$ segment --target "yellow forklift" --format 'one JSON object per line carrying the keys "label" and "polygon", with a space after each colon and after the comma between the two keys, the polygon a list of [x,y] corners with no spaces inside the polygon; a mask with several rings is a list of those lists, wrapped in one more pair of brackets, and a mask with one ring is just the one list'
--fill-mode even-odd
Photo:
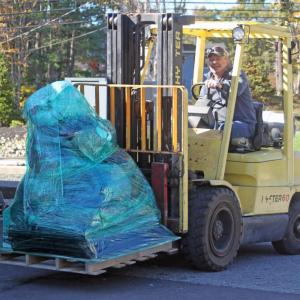
{"label": "yellow forklift", "polygon": [[[196,174],[200,174],[200,178],[192,179],[190,183],[189,196],[188,231],[183,244],[187,257],[199,268],[207,268],[213,270],[221,270],[233,260],[241,244],[271,241],[278,254],[300,254],[300,204],[299,191],[300,177],[299,168],[300,164],[299,153],[294,151],[293,84],[292,71],[292,58],[293,38],[288,28],[250,22],[196,22],[195,24],[185,27],[183,33],[197,37],[194,77],[194,83],[201,81],[204,62],[205,40],[210,37],[216,37],[233,39],[235,43],[235,48],[231,89],[228,101],[225,127],[223,132],[197,128],[188,129],[189,157],[188,169]],[[282,104],[284,112],[284,129],[281,137],[272,137],[270,128],[263,124],[261,106],[256,107],[257,121],[256,135],[253,139],[254,151],[241,153],[237,152],[229,153],[231,128],[235,106],[239,76],[242,65],[242,60],[245,43],[255,38],[281,40],[283,44],[282,62],[283,72],[283,93]],[[270,140],[264,142],[265,132]],[[195,240],[196,235],[201,240]]]}
{"label": "yellow forklift", "polygon": [[[293,90],[292,58],[293,36],[288,28],[252,22],[203,22],[171,14],[124,16],[111,14],[108,18],[108,48],[109,112],[108,117],[116,127],[120,146],[125,148],[130,153],[151,183],[162,213],[162,222],[174,232],[182,236],[182,250],[189,261],[199,269],[219,271],[227,267],[234,259],[241,244],[264,242],[271,242],[279,254],[300,254],[300,153],[294,151]],[[245,43],[249,43],[253,39],[281,40],[283,45],[282,55],[284,128],[282,136],[273,139],[262,119],[261,105],[257,112],[257,135],[253,151],[229,152],[231,141],[231,126],[234,113],[239,77]],[[189,119],[205,117],[205,112],[194,105],[189,105],[188,94],[182,83],[182,35],[196,38],[195,60],[193,78],[193,95],[197,94],[197,88],[203,79],[206,42],[209,38],[231,39],[235,44],[231,85],[227,108],[226,123],[222,131],[205,128],[188,121]],[[147,85],[143,83],[147,69],[156,68],[157,76],[155,81]],[[262,134],[268,137],[268,143],[263,144]],[[127,43],[132,39],[135,46],[131,48]],[[156,58],[151,66],[151,58]]]}
{"label": "yellow forklift", "polygon": [[[294,137],[292,71],[293,36],[288,28],[250,22],[195,22],[194,17],[185,17],[167,13],[163,14],[139,14],[133,15],[107,14],[107,84],[76,83],[82,93],[94,91],[96,112],[100,114],[107,110],[107,117],[116,129],[118,144],[130,154],[151,184],[162,215],[162,223],[182,238],[179,247],[190,262],[198,269],[222,271],[234,260],[241,244],[264,242],[272,242],[276,251],[282,254],[300,254],[300,153],[294,151],[293,144]],[[282,40],[283,92],[284,126],[282,135],[273,139],[262,120],[262,109],[257,109],[257,134],[252,142],[255,147],[250,151],[229,152],[231,141],[231,130],[244,47],[252,39]],[[183,35],[196,38],[196,47],[192,93],[198,98],[198,88],[203,79],[206,42],[209,38],[225,38],[233,40],[235,45],[231,86],[224,129],[220,131],[199,126],[200,122],[192,122],[197,118],[206,118],[205,108],[194,105],[189,101],[187,89],[183,86],[182,69],[183,57],[182,53]],[[174,245],[158,246],[152,249],[118,258],[111,261],[92,262],[33,253],[0,252],[0,263],[17,264],[42,268],[96,275],[104,272],[106,268],[113,266],[118,267],[149,258],[161,251],[174,252]],[[104,109],[100,104],[100,91],[104,88],[107,92],[107,104]],[[146,81],[146,73],[153,71],[152,81]],[[54,265],[49,267],[47,260],[54,258]],[[265,144],[261,133],[270,137]],[[24,261],[18,260],[23,255]]]}

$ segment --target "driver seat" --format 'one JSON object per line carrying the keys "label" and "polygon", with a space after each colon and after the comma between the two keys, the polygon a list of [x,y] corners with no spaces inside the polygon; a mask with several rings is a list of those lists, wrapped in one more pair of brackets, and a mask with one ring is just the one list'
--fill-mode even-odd
{"label": "driver seat", "polygon": [[261,149],[261,147],[266,146],[270,146],[271,142],[270,140],[269,133],[268,125],[263,122],[263,110],[264,106],[263,103],[257,101],[253,101],[254,106],[256,115],[256,119],[255,132],[254,136],[250,139],[244,138],[244,137],[231,140],[230,147],[230,152],[242,152],[257,151]]}
{"label": "driver seat", "polygon": [[[254,137],[250,139],[244,137],[232,139],[231,138],[229,150],[231,152],[247,152],[256,151],[260,150],[262,146],[269,146],[271,142],[269,137],[268,130],[268,125],[263,123],[263,103],[255,101],[253,101],[254,106],[256,114],[256,121],[255,132]],[[213,129],[216,127],[214,125],[215,119],[209,106],[203,106],[195,104],[196,105],[188,105],[188,124],[189,128],[208,128]]]}

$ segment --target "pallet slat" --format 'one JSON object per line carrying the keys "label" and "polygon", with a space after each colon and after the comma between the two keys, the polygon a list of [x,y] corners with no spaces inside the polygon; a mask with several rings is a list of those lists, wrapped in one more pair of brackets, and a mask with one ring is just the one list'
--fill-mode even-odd
{"label": "pallet slat", "polygon": [[132,260],[139,261],[143,261],[154,257],[154,253],[169,251],[173,247],[172,243],[170,243],[142,251],[137,252],[124,256],[123,256],[102,262],[96,263],[87,264],[86,267],[86,271],[91,273],[96,272],[99,270],[108,268],[119,264],[126,261]]}
{"label": "pallet slat", "polygon": [[16,253],[1,253],[0,258],[1,263],[3,261],[9,260],[7,261],[9,261],[13,260],[21,256],[22,256],[22,254]]}
{"label": "pallet slat", "polygon": [[27,253],[13,252],[5,252],[0,250],[0,263],[7,264],[31,267],[36,268],[68,272],[92,275],[99,275],[105,273],[108,268],[122,268],[129,265],[132,265],[139,261],[144,261],[156,257],[158,252],[171,252],[174,250],[172,242],[167,244],[163,245],[121,256],[103,261],[87,261],[77,260],[73,258],[63,258],[59,257]]}
{"label": "pallet slat", "polygon": [[29,265],[38,264],[45,261],[46,260],[50,259],[49,258],[41,256],[25,255],[25,259],[26,265]]}

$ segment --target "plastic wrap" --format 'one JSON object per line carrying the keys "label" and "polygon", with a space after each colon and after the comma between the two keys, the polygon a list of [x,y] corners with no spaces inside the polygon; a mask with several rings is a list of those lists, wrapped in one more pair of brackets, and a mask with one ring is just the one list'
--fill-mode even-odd
{"label": "plastic wrap", "polygon": [[151,187],[129,155],[116,145],[116,134],[109,121],[100,119],[81,94],[69,82],[61,81],[46,86],[34,93],[26,102],[24,112],[27,123],[27,144],[26,150],[27,170],[17,190],[13,204],[4,213],[4,246],[20,251],[37,252],[81,258],[96,259],[106,259],[169,242],[178,238],[160,224],[160,213],[157,208]]}

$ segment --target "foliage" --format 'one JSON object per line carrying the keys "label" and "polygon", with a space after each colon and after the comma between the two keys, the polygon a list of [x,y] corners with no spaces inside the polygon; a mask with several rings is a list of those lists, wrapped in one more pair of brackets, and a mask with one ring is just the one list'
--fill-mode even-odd
{"label": "foliage", "polygon": [[16,1],[1,1],[0,6],[0,13],[7,15],[1,19],[6,34],[1,36],[0,42],[6,53],[11,67],[10,72],[12,79],[15,83],[17,104],[24,101],[22,86],[32,86],[36,88],[50,82],[68,77],[82,76],[82,75],[95,77],[104,75],[105,67],[106,38],[105,34],[106,22],[106,10],[108,6],[117,7],[117,1],[96,0],[88,2],[84,0],[42,1],[31,1],[20,0]]}
{"label": "foliage", "polygon": [[249,1],[237,1],[237,5],[232,7],[228,9],[219,10],[211,9],[207,9],[204,7],[200,7],[197,11],[197,15],[200,20],[220,20],[224,21],[245,20],[258,21],[268,23],[277,23],[278,19],[283,16],[281,12],[275,5],[271,4],[266,1],[260,1],[251,0]]}
{"label": "foliage", "polygon": [[18,112],[15,105],[14,101],[14,97],[13,88],[11,83],[9,79],[9,75],[5,57],[1,52],[0,54],[0,126],[9,126],[10,123],[12,119],[18,116]]}
{"label": "foliage", "polygon": [[[124,12],[142,12],[148,9],[156,11],[169,9],[170,1],[160,0],[151,1],[127,0],[122,1],[112,0],[93,0],[88,2],[84,0],[70,0],[54,1],[42,0],[36,1],[19,0],[15,1],[0,1],[0,12],[3,16],[1,20],[3,32],[1,43],[6,55],[10,66],[9,72],[15,85],[16,105],[22,104],[27,95],[22,86],[31,86],[37,88],[47,83],[67,77],[83,76],[92,77],[105,76],[106,54],[106,38],[105,34],[106,20],[106,13],[108,9],[117,10]],[[240,0],[238,5],[226,10],[208,10],[203,7],[196,11],[201,20],[252,20],[278,23],[282,18],[288,16],[286,7],[278,4],[270,5],[269,1]],[[178,12],[185,12],[187,2],[183,0],[173,0],[174,10]],[[251,68],[250,63],[260,67],[262,60],[258,55],[257,60],[250,56],[246,56],[246,68]],[[271,66],[262,70],[261,81],[268,77],[264,73],[271,70]],[[255,83],[254,90],[258,79],[253,72],[254,79],[250,81]],[[266,92],[270,91],[270,86],[261,88]],[[259,98],[264,99],[261,95],[258,91]],[[269,50],[265,46],[266,54]]]}
{"label": "foliage", "polygon": [[10,124],[10,127],[15,127],[24,126],[25,122],[22,120],[12,120]]}
{"label": "foliage", "polygon": [[[103,30],[99,30],[106,27],[104,7],[92,2],[86,5],[86,1],[76,1],[78,8],[74,7],[74,1],[68,0],[56,2],[51,4],[51,9],[47,20],[53,20],[59,18],[62,14],[61,10],[68,12],[65,8],[70,11],[75,10],[62,18],[59,23],[55,22],[53,26],[45,26],[34,39],[31,44],[30,57],[27,70],[25,77],[28,83],[33,83],[38,87],[47,83],[67,77],[82,76],[82,70],[89,76],[93,77],[103,75],[103,70],[98,67],[103,65],[105,61],[104,52],[105,54],[105,36]],[[90,67],[90,61],[96,61],[97,63],[93,64],[94,68]]]}
{"label": "foliage", "polygon": [[[27,97],[37,88],[51,82],[69,77],[83,76],[90,77],[105,76],[106,64],[106,9],[121,10],[125,12],[136,11],[138,1],[134,0],[119,1],[113,0],[94,0],[90,1],[80,0],[70,0],[54,1],[42,0],[36,1],[18,0],[16,1],[0,1],[0,10],[3,34],[0,39],[1,51],[5,53],[9,68],[6,72],[14,83],[14,101],[18,107],[22,107]],[[0,123],[8,125],[11,118],[11,107],[7,108],[1,103],[0,108],[5,121]],[[15,118],[19,118],[18,112]],[[6,101],[12,96],[10,94]]]}
{"label": "foliage", "polygon": [[[270,103],[271,96],[276,92],[270,80],[270,74],[274,73],[275,55],[273,41],[262,39],[250,39],[246,41],[245,52],[243,58],[243,65],[242,67],[248,77],[252,93],[254,99],[262,102],[266,104]],[[272,17],[274,14],[273,8],[264,4],[263,1],[238,1],[239,4],[231,9],[220,11],[203,10],[199,11],[199,18],[204,18],[208,20],[220,20],[225,21],[242,20],[261,21],[270,23],[277,19]],[[221,40],[223,41],[218,40],[217,43],[223,43],[230,49],[232,54],[234,46],[233,43],[228,41],[228,39]]]}
{"label": "foliage", "polygon": [[36,89],[34,86],[24,85],[22,85],[21,88],[21,93],[20,102],[19,104],[20,108],[23,108],[24,104],[27,99]]}
{"label": "foliage", "polygon": [[272,49],[273,45],[267,40],[260,40],[256,39],[251,41],[251,43],[247,44],[245,54],[243,60],[244,60],[243,69],[248,77],[251,88],[253,98],[258,101],[268,104],[270,103],[271,95],[274,95],[275,90],[270,81],[270,76],[274,71],[274,50]]}

